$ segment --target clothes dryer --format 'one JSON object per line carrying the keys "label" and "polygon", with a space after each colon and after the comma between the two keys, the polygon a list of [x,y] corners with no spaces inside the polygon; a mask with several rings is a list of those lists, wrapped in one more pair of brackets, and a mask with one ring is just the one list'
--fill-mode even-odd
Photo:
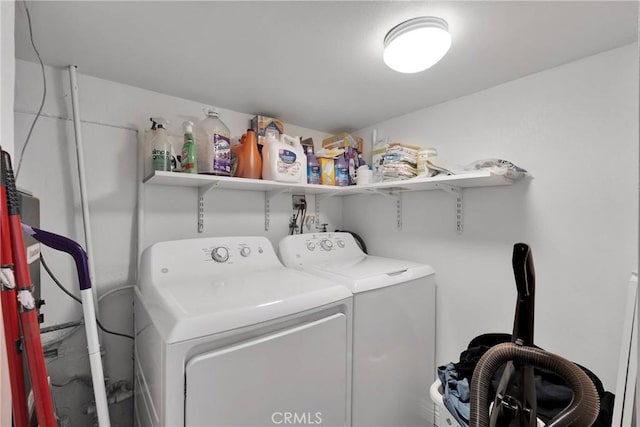
{"label": "clothes dryer", "polygon": [[434,405],[430,398],[429,389],[435,378],[435,289],[434,270],[428,265],[394,259],[365,255],[350,233],[315,233],[288,236],[279,243],[280,257],[284,264],[331,280],[333,284],[345,284],[353,293],[353,356],[352,425],[365,427],[376,426],[425,426],[434,424]]}
{"label": "clothes dryer", "polygon": [[351,369],[350,363],[352,298],[348,288],[306,273],[283,267],[268,240],[263,237],[221,237],[163,242],[150,246],[142,255],[139,282],[135,290],[135,423],[141,426],[261,426],[288,423],[342,426],[349,424]]}

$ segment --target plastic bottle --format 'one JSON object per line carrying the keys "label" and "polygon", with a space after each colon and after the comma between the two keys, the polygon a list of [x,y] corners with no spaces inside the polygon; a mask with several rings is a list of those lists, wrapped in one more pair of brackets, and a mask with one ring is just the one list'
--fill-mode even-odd
{"label": "plastic bottle", "polygon": [[310,184],[320,184],[320,177],[321,175],[320,166],[313,152],[309,152],[307,155],[307,182]]}
{"label": "plastic bottle", "polygon": [[340,155],[335,161],[335,186],[349,186],[349,168],[348,163],[344,156],[345,155]]}
{"label": "plastic bottle", "polygon": [[241,145],[247,135],[243,134],[241,138],[232,138],[231,146],[230,150],[231,150],[230,154],[231,166],[230,174],[235,177],[239,176],[238,171],[238,155],[242,145]]}
{"label": "plastic bottle", "polygon": [[195,128],[195,132],[197,164],[197,171],[199,173],[229,176],[231,171],[230,138],[230,133],[228,127],[220,120],[218,112],[214,109],[210,108],[203,109],[207,117],[198,123]]}
{"label": "plastic bottle", "polygon": [[196,147],[193,132],[193,127],[194,123],[190,121],[183,122],[184,136],[184,142],[181,155],[181,168],[183,173],[197,173],[197,162]]}
{"label": "plastic bottle", "polygon": [[262,152],[263,156],[263,178],[274,181],[303,183],[307,182],[306,172],[307,166],[306,158],[299,137],[293,137],[282,134],[279,141],[273,137],[268,137],[264,144]]}
{"label": "plastic bottle", "polygon": [[350,147],[347,152],[346,155],[348,155],[348,160],[349,180],[349,184],[351,185],[355,185],[356,183],[356,170],[355,153],[355,149],[354,149]]}
{"label": "plastic bottle", "polygon": [[169,140],[169,136],[166,130],[167,121],[165,119],[157,117],[150,118],[152,125],[148,150],[150,153],[150,171],[171,171],[171,145]]}
{"label": "plastic bottle", "polygon": [[257,139],[255,131],[252,129],[248,129],[246,133],[245,139],[238,151],[238,159],[237,176],[244,178],[260,179],[262,174],[262,159],[258,150]]}

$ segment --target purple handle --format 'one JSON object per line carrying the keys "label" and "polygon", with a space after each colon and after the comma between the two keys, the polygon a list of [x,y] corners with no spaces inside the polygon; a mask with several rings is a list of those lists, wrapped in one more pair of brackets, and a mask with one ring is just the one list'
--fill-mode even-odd
{"label": "purple handle", "polygon": [[67,253],[73,258],[75,262],[79,280],[80,290],[91,289],[91,282],[89,274],[87,254],[81,246],[76,242],[66,237],[42,230],[22,223],[22,230],[43,244],[54,249]]}

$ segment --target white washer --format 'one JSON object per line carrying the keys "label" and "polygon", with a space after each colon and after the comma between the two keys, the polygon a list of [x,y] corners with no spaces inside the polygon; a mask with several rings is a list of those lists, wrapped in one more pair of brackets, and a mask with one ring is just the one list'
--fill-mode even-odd
{"label": "white washer", "polygon": [[141,260],[139,285],[135,291],[135,410],[136,424],[143,426],[261,426],[287,423],[343,426],[349,423],[351,372],[350,362],[352,297],[348,289],[306,273],[283,267],[268,240],[263,237],[223,237],[161,242],[146,249]]}
{"label": "white washer", "polygon": [[430,266],[412,262],[365,255],[350,233],[317,233],[288,236],[279,243],[280,256],[285,266],[297,268],[348,286],[354,294],[353,309],[353,361],[352,426],[425,426],[434,424],[434,405],[430,398],[429,389],[435,378],[435,291],[434,270]]}

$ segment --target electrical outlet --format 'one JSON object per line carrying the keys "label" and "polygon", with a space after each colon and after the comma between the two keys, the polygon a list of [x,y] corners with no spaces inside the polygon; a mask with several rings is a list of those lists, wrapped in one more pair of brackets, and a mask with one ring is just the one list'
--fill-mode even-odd
{"label": "electrical outlet", "polygon": [[293,209],[296,209],[304,207],[306,203],[305,195],[292,195],[292,203]]}

